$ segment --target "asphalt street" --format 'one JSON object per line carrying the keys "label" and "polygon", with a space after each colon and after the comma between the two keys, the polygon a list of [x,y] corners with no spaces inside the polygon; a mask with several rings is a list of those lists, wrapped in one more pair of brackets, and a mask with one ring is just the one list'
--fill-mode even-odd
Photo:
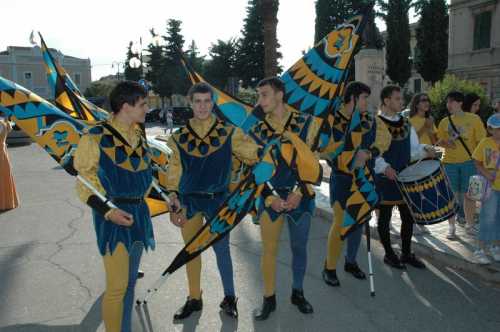
{"label": "asphalt street", "polygon": [[[231,248],[240,316],[237,321],[219,313],[218,303],[222,300],[222,289],[212,249],[203,254],[203,270],[202,281],[204,310],[183,321],[173,321],[172,315],[184,302],[187,294],[184,268],[177,271],[151,301],[150,308],[155,331],[420,331],[500,331],[500,289],[458,270],[427,260],[428,270],[407,269],[406,273],[384,266],[382,248],[377,242],[372,245],[373,252],[376,292],[375,298],[369,297],[369,285],[367,281],[359,281],[343,272],[341,261],[339,272],[342,287],[332,288],[324,284],[321,278],[329,221],[319,218],[314,218],[308,247],[309,260],[305,284],[305,294],[314,306],[315,312],[311,315],[303,315],[290,303],[291,283],[291,259],[287,229],[282,234],[278,259],[277,284],[278,309],[266,322],[254,322],[252,313],[262,302],[262,286],[260,270],[261,243],[258,226],[245,219],[231,234]],[[74,190],[75,179],[68,175],[36,145],[8,148],[22,205],[17,209],[0,214],[0,331],[104,331],[100,311],[100,301],[104,288],[103,265],[96,244],[90,209],[79,201]],[[172,225],[166,215],[153,218],[158,248],[143,257],[142,269],[146,272],[146,277],[138,282],[138,291],[149,288],[183,245],[179,229]],[[363,243],[358,256],[358,261],[363,270],[367,271],[366,247]],[[134,312],[134,331],[141,330]]]}

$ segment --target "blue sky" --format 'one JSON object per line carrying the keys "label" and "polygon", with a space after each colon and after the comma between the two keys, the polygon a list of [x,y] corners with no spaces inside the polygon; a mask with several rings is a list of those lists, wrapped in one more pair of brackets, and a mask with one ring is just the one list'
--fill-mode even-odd
{"label": "blue sky", "polygon": [[[171,0],[155,1],[149,0],[137,1],[125,0],[121,1],[89,0],[82,1],[64,0],[41,1],[37,0],[26,0],[22,1],[0,1],[0,18],[0,50],[5,50],[7,46],[29,46],[29,35],[32,30],[41,31],[49,47],[56,48],[69,55],[91,59],[93,80],[117,71],[111,67],[113,62],[123,61],[129,41],[149,38],[149,29],[154,27],[157,32],[164,32],[167,19],[172,18],[179,19],[183,22],[182,31],[187,44],[194,39],[202,54],[207,54],[209,46],[218,39],[226,40],[240,35],[246,11],[247,0]],[[283,58],[281,62],[285,69],[292,65],[301,55],[301,51],[313,45],[315,10],[314,0],[281,0],[278,16],[278,37]]]}

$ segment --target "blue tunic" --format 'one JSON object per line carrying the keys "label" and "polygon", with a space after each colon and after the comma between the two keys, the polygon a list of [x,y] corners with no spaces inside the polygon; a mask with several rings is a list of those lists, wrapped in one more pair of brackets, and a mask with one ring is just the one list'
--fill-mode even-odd
{"label": "blue tunic", "polygon": [[[192,218],[197,212],[202,212],[207,219],[211,219],[215,214],[227,196],[231,176],[232,160],[232,136],[234,132],[234,128],[225,124],[219,120],[208,134],[210,144],[205,143],[201,140],[197,139],[197,135],[193,130],[188,127],[182,128],[178,133],[174,134],[174,140],[178,148],[182,165],[182,173],[179,185],[179,197],[181,204],[187,208],[186,218]],[[205,194],[213,194],[210,196]]]}
{"label": "blue tunic", "polygon": [[[90,130],[89,134],[100,136],[99,145],[100,151],[99,166],[97,175],[107,195],[108,199],[112,200],[116,198],[144,198],[152,182],[152,169],[150,163],[150,152],[143,139],[134,150],[125,142],[119,139],[106,129],[101,126],[96,126]],[[93,217],[99,250],[102,256],[108,249],[113,252],[119,242],[123,243],[128,251],[134,242],[142,242],[146,250],[155,248],[155,243],[152,224],[148,207],[143,200],[142,202],[135,204],[114,203],[117,207],[129,213],[133,216],[134,223],[129,227],[118,225],[106,220],[103,215],[93,210]]]}
{"label": "blue tunic", "polygon": [[[388,150],[383,153],[382,156],[386,162],[388,162],[395,171],[399,172],[409,165],[411,158],[411,127],[407,119],[402,117],[397,121],[391,121],[381,116],[380,117],[386,125],[391,135],[391,143]],[[376,174],[375,179],[377,191],[378,191],[381,197],[381,204],[386,205],[394,205],[404,203],[403,198],[395,181],[389,180],[384,174]]]}

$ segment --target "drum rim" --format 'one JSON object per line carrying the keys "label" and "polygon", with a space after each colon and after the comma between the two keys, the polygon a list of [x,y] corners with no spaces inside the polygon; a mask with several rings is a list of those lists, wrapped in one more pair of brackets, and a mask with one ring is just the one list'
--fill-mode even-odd
{"label": "drum rim", "polygon": [[442,172],[444,173],[444,170],[441,163],[440,162],[438,169],[437,169],[432,173],[422,178],[417,180],[405,181],[400,180],[400,178],[397,178],[396,181],[397,182],[404,184],[419,184],[426,181],[429,177],[432,177]]}
{"label": "drum rim", "polygon": [[428,222],[421,222],[417,221],[413,215],[412,216],[414,220],[415,223],[419,225],[431,225],[439,223],[444,221],[447,220],[454,215],[456,215],[458,211],[458,207],[455,203],[455,208],[449,211],[448,213],[437,219],[432,219],[432,221]]}

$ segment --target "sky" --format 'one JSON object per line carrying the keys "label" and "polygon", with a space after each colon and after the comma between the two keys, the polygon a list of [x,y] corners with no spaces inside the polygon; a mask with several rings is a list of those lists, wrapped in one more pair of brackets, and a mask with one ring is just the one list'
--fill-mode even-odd
{"label": "sky", "polygon": [[[211,44],[219,39],[224,40],[234,37],[239,37],[246,14],[247,0],[164,0],[160,1],[146,0],[139,1],[125,0],[86,0],[82,1],[66,0],[25,0],[21,1],[0,1],[0,52],[11,46],[30,46],[29,37],[32,30],[41,32],[48,46],[59,50],[65,54],[81,58],[90,58],[92,67],[92,80],[111,74],[116,74],[116,62],[124,62],[127,46],[130,41],[138,41],[141,36],[145,46],[150,38],[149,29],[154,28],[156,32],[164,33],[168,18],[174,18],[182,21],[182,33],[186,41],[185,47],[194,39],[202,55],[206,55]],[[313,45],[315,13],[315,0],[280,0],[278,15],[278,38],[283,56],[281,63],[286,70],[301,57],[301,52]]]}

